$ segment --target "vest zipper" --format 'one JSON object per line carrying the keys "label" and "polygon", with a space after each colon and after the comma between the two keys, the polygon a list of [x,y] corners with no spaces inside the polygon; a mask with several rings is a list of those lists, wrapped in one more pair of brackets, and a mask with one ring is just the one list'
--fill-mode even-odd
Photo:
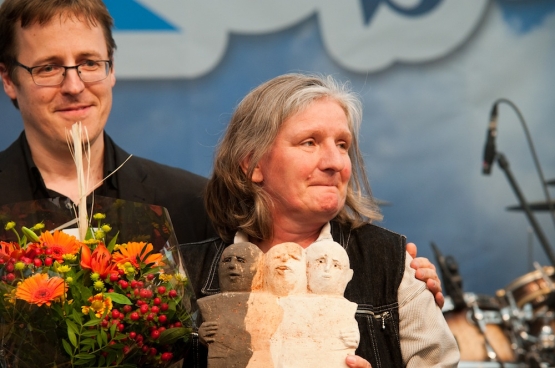
{"label": "vest zipper", "polygon": [[390,312],[387,311],[380,314],[377,314],[371,311],[363,310],[357,310],[357,313],[366,314],[373,316],[375,319],[380,320],[381,320],[382,324],[382,330],[386,329],[385,328],[385,319],[389,317],[390,313]]}

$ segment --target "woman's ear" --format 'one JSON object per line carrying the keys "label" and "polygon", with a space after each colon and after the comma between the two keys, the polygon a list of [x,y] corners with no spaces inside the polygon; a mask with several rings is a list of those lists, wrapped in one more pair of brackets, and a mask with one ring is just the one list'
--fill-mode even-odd
{"label": "woman's ear", "polygon": [[[260,168],[260,160],[259,162],[254,169],[251,179],[252,182],[257,183],[261,183],[263,180],[263,175]],[[247,174],[251,159],[252,159],[252,155],[250,155],[242,161],[240,166],[245,175]]]}

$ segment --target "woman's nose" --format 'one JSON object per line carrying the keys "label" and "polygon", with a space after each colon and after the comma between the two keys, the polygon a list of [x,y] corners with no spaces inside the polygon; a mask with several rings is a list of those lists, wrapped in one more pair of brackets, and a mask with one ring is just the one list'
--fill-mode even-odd
{"label": "woman's nose", "polygon": [[345,166],[345,158],[346,152],[343,151],[341,147],[338,147],[335,143],[331,144],[322,145],[321,154],[321,164],[323,170],[328,170],[341,171]]}

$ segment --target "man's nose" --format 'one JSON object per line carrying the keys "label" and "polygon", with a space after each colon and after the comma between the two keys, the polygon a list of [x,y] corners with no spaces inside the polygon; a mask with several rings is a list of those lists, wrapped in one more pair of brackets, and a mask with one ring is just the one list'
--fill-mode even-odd
{"label": "man's nose", "polygon": [[77,68],[72,68],[70,69],[66,69],[64,75],[64,79],[62,83],[62,90],[66,93],[73,94],[77,94],[83,91],[85,87],[84,83],[81,79],[78,72]]}

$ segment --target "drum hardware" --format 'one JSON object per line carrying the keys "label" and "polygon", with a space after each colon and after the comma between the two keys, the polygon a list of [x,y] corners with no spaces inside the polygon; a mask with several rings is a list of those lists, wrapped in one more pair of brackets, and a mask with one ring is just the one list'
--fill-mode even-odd
{"label": "drum hardware", "polygon": [[497,295],[503,299],[507,304],[505,313],[510,321],[524,351],[524,360],[531,368],[555,367],[555,361],[555,271],[553,267],[542,267],[534,261],[535,270],[515,280],[503,290],[498,291]]}
{"label": "drum hardware", "polygon": [[518,340],[513,338],[507,322],[509,314],[508,310],[501,312],[499,301],[491,296],[464,293],[465,308],[461,310],[456,309],[451,297],[447,296],[443,311],[447,322],[458,344],[461,355],[461,362],[458,367],[517,367],[518,357],[515,352]]}
{"label": "drum hardware", "polygon": [[[484,337],[484,342],[487,356],[490,361],[497,361],[498,356],[491,344],[487,336],[486,331],[486,323],[493,323],[499,324],[502,320],[499,315],[499,318],[493,317],[494,313],[488,313],[488,317],[486,322],[485,312],[480,309],[478,305],[475,297],[474,296],[470,302],[471,310],[469,310],[470,318],[471,320],[475,321],[480,331]],[[467,320],[469,317],[467,314]],[[495,322],[491,321],[495,319]]]}

